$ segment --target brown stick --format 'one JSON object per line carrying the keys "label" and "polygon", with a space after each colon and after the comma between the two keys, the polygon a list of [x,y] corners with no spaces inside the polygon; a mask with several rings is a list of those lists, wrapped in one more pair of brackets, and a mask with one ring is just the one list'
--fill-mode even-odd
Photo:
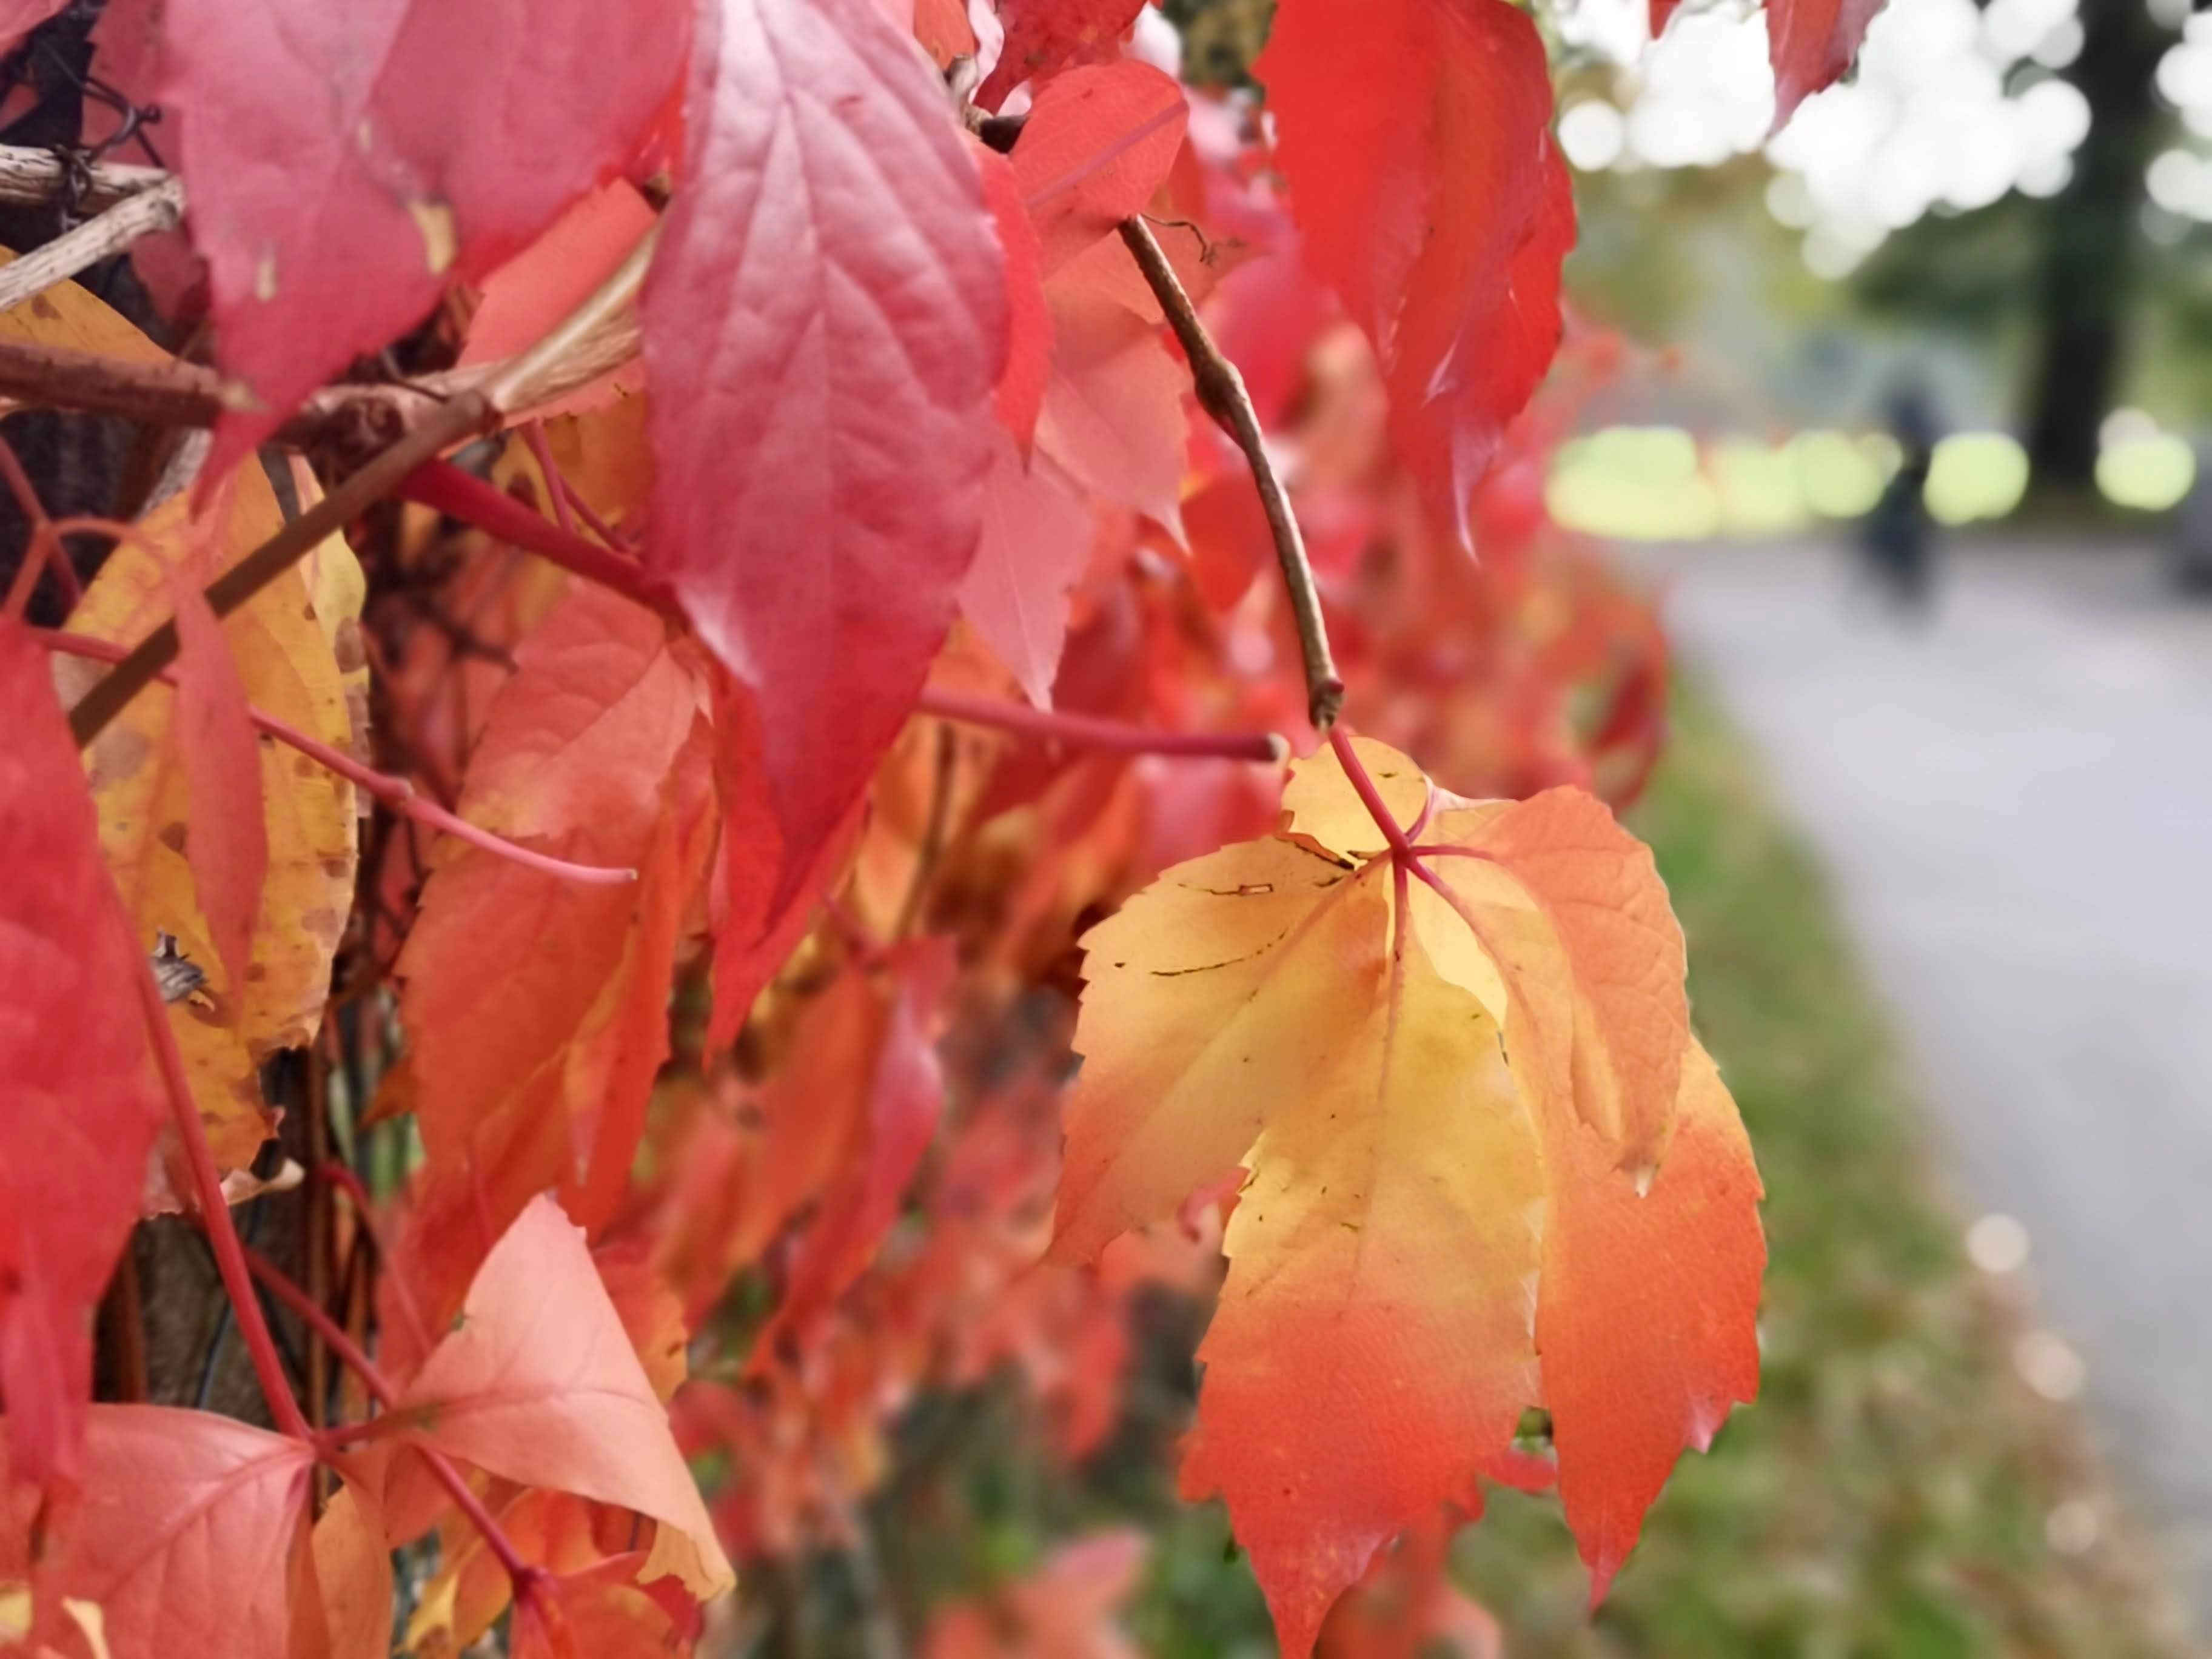
{"label": "brown stick", "polygon": [[1334,663],[1314,577],[1296,518],[1266,447],[1260,422],[1240,373],[1217,347],[1167,258],[1141,216],[1123,221],[1119,231],[1160,304],[1189,362],[1198,400],[1246,457],[1273,536],[1304,659],[1310,720],[1318,732],[1326,732],[1335,721],[1346,690]]}
{"label": "brown stick", "polygon": [[[247,406],[244,390],[211,368],[178,361],[135,362],[59,346],[0,338],[0,395],[22,404],[118,416],[158,426],[212,428],[225,413]],[[405,385],[341,384],[319,390],[270,436],[271,443],[304,450],[357,446],[362,435],[404,433],[456,397],[483,386],[510,366],[512,360],[426,375]],[[546,373],[531,401],[542,404],[589,383],[636,356],[641,336],[634,313],[610,317]]]}
{"label": "brown stick", "polygon": [[173,228],[181,222],[185,196],[182,181],[171,175],[155,186],[131,196],[45,245],[0,268],[0,311],[7,310],[129,246],[143,235]]}
{"label": "brown stick", "polygon": [[[0,202],[19,204],[36,204],[60,198],[65,194],[71,171],[52,149],[0,146]],[[96,162],[77,174],[85,185],[81,204],[94,209],[105,208],[130,196],[159,186],[171,176],[161,168]]]}

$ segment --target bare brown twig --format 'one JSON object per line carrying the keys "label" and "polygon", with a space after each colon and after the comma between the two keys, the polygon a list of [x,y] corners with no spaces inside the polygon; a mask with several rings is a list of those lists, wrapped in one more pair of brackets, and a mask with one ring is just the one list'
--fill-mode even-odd
{"label": "bare brown twig", "polygon": [[1238,369],[1219,350],[1145,219],[1137,216],[1121,222],[1119,232],[1158,301],[1189,362],[1198,400],[1246,456],[1272,534],[1304,659],[1310,718],[1317,732],[1326,732],[1334,724],[1344,697],[1345,687],[1334,663],[1316,583],[1295,515],[1265,445],[1260,422]]}
{"label": "bare brown twig", "polygon": [[125,249],[143,235],[175,228],[181,221],[185,198],[182,181],[171,174],[149,189],[123,198],[104,212],[0,268],[0,311],[7,310]]}
{"label": "bare brown twig", "polygon": [[[210,368],[177,361],[138,362],[39,343],[0,339],[0,395],[26,405],[113,415],[158,425],[204,428],[215,426],[225,414],[247,406],[244,390]],[[358,449],[364,440],[387,441],[420,423],[452,400],[485,386],[510,364],[472,365],[400,384],[338,384],[315,392],[272,434],[270,441],[299,450]],[[530,401],[542,404],[587,384],[636,357],[640,336],[635,314],[618,313],[607,318],[544,373]]]}
{"label": "bare brown twig", "polygon": [[159,185],[172,176],[162,168],[99,162],[80,169],[73,168],[52,149],[0,145],[0,202],[31,205],[62,198],[70,191],[72,176],[83,186],[78,200],[82,206],[98,210]]}

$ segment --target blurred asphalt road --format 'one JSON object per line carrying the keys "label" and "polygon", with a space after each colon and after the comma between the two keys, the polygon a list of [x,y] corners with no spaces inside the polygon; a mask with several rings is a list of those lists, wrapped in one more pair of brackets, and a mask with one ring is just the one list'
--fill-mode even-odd
{"label": "blurred asphalt road", "polygon": [[1702,668],[1759,750],[1781,802],[1826,859],[1860,950],[1897,1017],[1964,1200],[2025,1224],[2040,1318],[2087,1361],[2085,1400],[2103,1450],[2136,1507],[2161,1539],[2202,1626],[2212,1631],[2212,605],[2185,602],[2164,589],[2148,551],[1982,547],[1950,553],[1935,619],[1919,628],[1889,619],[1849,578],[1840,550],[1795,546],[1669,549],[1634,556],[1656,580],[1685,659]]}

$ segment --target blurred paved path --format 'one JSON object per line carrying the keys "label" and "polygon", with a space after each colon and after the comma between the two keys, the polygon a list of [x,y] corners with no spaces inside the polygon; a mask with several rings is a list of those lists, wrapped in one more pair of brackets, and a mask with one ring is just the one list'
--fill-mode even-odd
{"label": "blurred paved path", "polygon": [[1980,550],[1952,555],[1936,621],[1919,629],[1891,622],[1850,586],[1838,552],[1813,548],[1667,550],[1647,557],[1686,657],[1702,665],[1759,748],[1784,805],[1827,859],[1857,941],[1899,1020],[1968,1202],[2026,1224],[2042,1318],[2086,1358],[2091,1420],[2123,1485],[2164,1540],[2203,1628],[2212,1631],[2212,606],[2171,598],[2147,553]]}

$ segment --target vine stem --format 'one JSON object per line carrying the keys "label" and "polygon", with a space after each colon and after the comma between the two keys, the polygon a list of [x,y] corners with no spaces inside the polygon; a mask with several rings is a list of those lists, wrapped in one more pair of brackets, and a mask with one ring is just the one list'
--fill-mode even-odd
{"label": "vine stem", "polygon": [[433,1345],[423,1314],[404,1275],[399,1273],[374,1213],[373,1202],[358,1174],[345,1163],[332,1158],[319,1167],[325,1180],[344,1192],[355,1211],[357,1219],[393,1286],[399,1313],[409,1328],[408,1334],[419,1351],[427,1354]]}
{"label": "vine stem", "polygon": [[565,480],[558,466],[543,420],[534,418],[524,423],[521,429],[525,441],[546,485],[555,522],[564,533],[575,534],[576,526]]}
{"label": "vine stem", "polygon": [[676,621],[682,616],[672,592],[634,560],[612,551],[544,517],[496,487],[446,461],[433,460],[421,466],[401,483],[399,495],[471,525],[498,539],[523,549]]}
{"label": "vine stem", "polygon": [[[388,1412],[397,1409],[400,1395],[368,1354],[326,1311],[278,1268],[251,1248],[240,1245],[246,1268],[319,1336],[336,1356],[361,1378],[373,1397]],[[532,1595],[543,1577],[543,1571],[526,1560],[454,1464],[440,1451],[417,1446],[434,1475],[507,1572],[518,1598]],[[343,1430],[321,1437],[320,1444],[334,1444],[345,1437]]]}
{"label": "vine stem", "polygon": [[35,586],[50,564],[73,573],[52,532],[51,520],[11,444],[0,435],[0,476],[15,501],[29,532],[22,560],[5,600],[5,614],[19,622],[23,616]]}
{"label": "vine stem", "polygon": [[1332,729],[1344,699],[1345,686],[1334,662],[1315,578],[1294,512],[1266,446],[1261,423],[1240,373],[1215,343],[1171,264],[1142,216],[1122,221],[1118,230],[1159,303],[1189,363],[1198,401],[1242,452],[1250,469],[1271,532],[1303,657],[1310,718],[1317,733]]}
{"label": "vine stem", "polygon": [[[421,794],[408,780],[378,772],[276,717],[249,705],[247,715],[255,727],[303,754],[331,771],[351,781],[399,814],[541,873],[585,884],[620,885],[637,880],[638,873],[634,868],[585,865],[559,859],[521,846],[471,823]],[[49,650],[94,660],[119,664],[128,655],[125,648],[113,643],[51,630],[33,630]],[[164,668],[155,678],[173,684],[174,671]]]}
{"label": "vine stem", "polygon": [[[218,618],[235,611],[319,544],[398,486],[409,474],[454,443],[495,427],[556,379],[560,361],[633,299],[643,283],[659,236],[657,224],[641,240],[614,274],[538,344],[502,367],[480,386],[455,396],[218,577],[204,592]],[[88,744],[132,697],[176,658],[178,638],[173,617],[154,630],[112,672],[92,687],[70,714],[71,731],[80,747]]]}
{"label": "vine stem", "polygon": [[1400,826],[1355,750],[1350,738],[1341,727],[1334,727],[1328,733],[1329,743],[1344,772],[1380,831],[1385,836],[1394,863],[1419,865],[1404,829]]}
{"label": "vine stem", "polygon": [[987,726],[1037,739],[1059,742],[1073,748],[1114,753],[1150,754],[1190,758],[1219,758],[1280,764],[1289,757],[1289,745],[1280,735],[1271,732],[1194,732],[1173,731],[1085,715],[1044,712],[1024,704],[954,692],[925,689],[915,705],[915,712],[962,723]]}
{"label": "vine stem", "polygon": [[[243,1245],[238,1236],[185,1072],[183,1058],[148,958],[142,949],[133,949],[138,969],[134,975],[142,1011],[192,1179],[205,1231],[240,1336],[276,1425],[284,1434],[313,1443],[314,1435],[293,1394],[261,1304],[254,1293]],[[127,929],[118,899],[118,919]]]}

